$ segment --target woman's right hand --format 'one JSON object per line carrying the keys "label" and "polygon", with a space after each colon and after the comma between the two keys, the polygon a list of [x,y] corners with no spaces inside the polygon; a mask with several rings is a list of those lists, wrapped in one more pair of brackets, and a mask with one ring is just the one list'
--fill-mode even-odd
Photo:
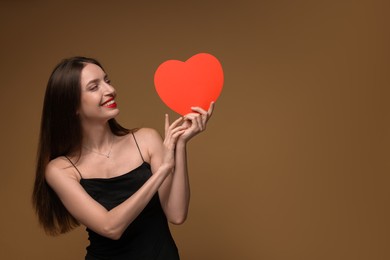
{"label": "woman's right hand", "polygon": [[170,125],[168,113],[165,116],[165,137],[163,142],[164,148],[164,155],[162,165],[168,168],[170,172],[174,170],[175,164],[175,150],[177,142],[179,138],[185,131],[187,127],[186,127],[182,125],[183,120],[183,116],[177,119],[171,124]]}

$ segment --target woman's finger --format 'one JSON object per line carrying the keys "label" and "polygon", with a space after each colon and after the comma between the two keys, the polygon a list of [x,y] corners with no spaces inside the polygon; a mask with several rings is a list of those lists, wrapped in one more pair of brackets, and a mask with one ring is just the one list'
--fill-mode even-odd
{"label": "woman's finger", "polygon": [[165,136],[166,138],[169,127],[169,115],[167,114],[165,114]]}
{"label": "woman's finger", "polygon": [[210,106],[207,112],[209,117],[211,117],[212,114],[214,110],[215,104],[215,103],[213,100],[210,104]]}
{"label": "woman's finger", "polygon": [[201,131],[203,131],[204,126],[202,118],[204,117],[202,115],[198,115],[196,116],[195,117],[195,121],[196,119],[198,129]]}
{"label": "woman's finger", "polygon": [[202,119],[206,122],[208,121],[212,114],[214,110],[215,104],[214,100],[213,102],[211,102],[208,110],[206,112],[203,108],[199,107],[193,107],[191,108],[193,111],[198,113],[202,115]]}
{"label": "woman's finger", "polygon": [[169,118],[168,114],[166,114],[165,119],[165,136],[167,136],[167,135],[171,129],[175,128],[175,126],[176,128],[178,124],[179,126],[179,124],[183,119],[183,117],[181,117],[176,120],[171,124],[170,125]]}
{"label": "woman's finger", "polygon": [[164,142],[168,144],[169,143],[172,141],[172,135],[179,131],[180,131],[186,128],[187,127],[179,124],[183,121],[183,117],[181,117],[177,119],[171,124],[169,122],[169,117],[170,116],[166,115],[165,126],[165,138]]}
{"label": "woman's finger", "polygon": [[173,129],[171,129],[170,134],[171,136],[175,134],[179,131],[185,130],[187,127],[183,126],[179,126]]}
{"label": "woman's finger", "polygon": [[183,118],[184,117],[181,117],[177,119],[168,127],[171,129],[175,128],[182,122]]}
{"label": "woman's finger", "polygon": [[197,131],[202,131],[204,127],[204,125],[202,121],[202,116],[200,114],[196,113],[187,114],[185,119],[191,122],[191,129]]}
{"label": "woman's finger", "polygon": [[200,107],[191,107],[191,110],[196,112],[200,114],[207,114],[207,111]]}
{"label": "woman's finger", "polygon": [[202,113],[191,113],[187,115],[186,114],[186,118],[190,119],[192,121],[196,120],[198,125],[202,131],[204,130],[209,117],[207,112],[204,110],[202,109],[198,110]]}
{"label": "woman's finger", "polygon": [[177,141],[179,136],[183,134],[185,131],[185,129],[180,129],[182,130],[179,130],[172,135],[172,140],[175,144],[176,142]]}

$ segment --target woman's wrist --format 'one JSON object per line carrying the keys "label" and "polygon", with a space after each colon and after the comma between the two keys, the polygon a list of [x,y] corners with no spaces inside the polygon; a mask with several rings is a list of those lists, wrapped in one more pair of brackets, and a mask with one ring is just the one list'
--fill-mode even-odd
{"label": "woman's wrist", "polygon": [[172,172],[174,168],[174,164],[168,163],[162,163],[160,167],[159,167],[157,172],[155,173],[159,173],[165,176],[167,176]]}
{"label": "woman's wrist", "polygon": [[183,140],[179,140],[176,145],[176,151],[184,149],[185,151],[187,143],[187,142]]}

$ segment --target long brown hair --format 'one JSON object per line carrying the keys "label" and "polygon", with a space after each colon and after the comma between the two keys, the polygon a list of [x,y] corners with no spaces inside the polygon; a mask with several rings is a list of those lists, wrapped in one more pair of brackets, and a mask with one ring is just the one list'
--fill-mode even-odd
{"label": "long brown hair", "polygon": [[[72,58],[62,60],[54,69],[49,79],[46,90],[45,95],[42,113],[36,168],[36,174],[32,198],[32,202],[40,223],[48,234],[52,235],[56,235],[67,232],[79,225],[78,221],[68,212],[56,194],[47,183],[45,179],[45,170],[49,161],[58,157],[67,155],[71,153],[80,155],[81,151],[82,136],[81,125],[77,112],[80,106],[81,98],[81,88],[80,83],[81,71],[87,63],[92,63],[97,65],[104,70],[101,64],[95,59],[83,57],[72,57]],[[108,121],[111,130],[115,135],[122,136],[127,134],[131,131],[123,127],[114,119]]]}

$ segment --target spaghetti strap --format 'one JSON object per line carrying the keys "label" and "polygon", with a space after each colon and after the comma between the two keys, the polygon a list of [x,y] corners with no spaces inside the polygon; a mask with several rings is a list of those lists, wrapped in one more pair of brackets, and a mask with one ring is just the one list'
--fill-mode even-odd
{"label": "spaghetti strap", "polygon": [[144,163],[145,161],[143,157],[140,149],[134,134],[134,132],[131,132],[131,134],[132,134],[137,147],[141,157],[143,161]]}
{"label": "spaghetti strap", "polygon": [[81,179],[83,179],[83,178],[80,172],[73,162],[66,156],[65,155],[66,160],[67,158],[68,160],[77,171],[79,174]]}

